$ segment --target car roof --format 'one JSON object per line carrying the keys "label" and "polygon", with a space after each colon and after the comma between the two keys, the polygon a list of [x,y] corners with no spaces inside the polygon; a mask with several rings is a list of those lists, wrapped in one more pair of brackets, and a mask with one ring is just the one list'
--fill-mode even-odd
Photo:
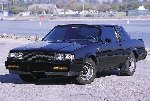
{"label": "car roof", "polygon": [[59,26],[98,26],[96,27],[100,26],[99,27],[105,26],[103,27],[114,27],[119,25],[110,25],[112,24],[108,25],[103,24],[97,25],[92,24],[94,25],[91,24],[67,24],[65,25],[56,25]]}

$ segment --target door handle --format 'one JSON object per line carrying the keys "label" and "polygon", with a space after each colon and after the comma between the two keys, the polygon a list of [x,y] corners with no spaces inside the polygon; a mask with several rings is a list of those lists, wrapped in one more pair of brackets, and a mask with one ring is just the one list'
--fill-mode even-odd
{"label": "door handle", "polygon": [[126,50],[124,46],[121,44],[119,44],[120,48],[124,50]]}
{"label": "door handle", "polygon": [[122,46],[122,44],[119,44],[119,46]]}

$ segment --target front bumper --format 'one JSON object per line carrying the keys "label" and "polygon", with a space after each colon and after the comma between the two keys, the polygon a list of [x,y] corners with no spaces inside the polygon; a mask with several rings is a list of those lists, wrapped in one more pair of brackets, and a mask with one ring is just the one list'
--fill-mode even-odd
{"label": "front bumper", "polygon": [[36,75],[37,77],[37,75],[41,77],[54,76],[75,76],[79,75],[79,72],[72,72],[74,71],[70,72],[48,72],[40,71],[26,72],[18,70],[9,70],[9,73],[12,74],[23,74]]}
{"label": "front bumper", "polygon": [[[42,63],[26,62],[20,62],[6,61],[5,64],[7,70],[8,68],[9,72],[9,73],[14,74],[25,74],[40,75],[40,77],[50,76],[54,75],[55,76],[59,75],[57,76],[75,76],[79,75],[80,71],[81,71],[83,66],[83,62],[78,60],[71,62],[64,62],[60,61],[62,62],[48,63]],[[64,67],[68,69],[63,69],[57,70],[53,68],[56,67]]]}

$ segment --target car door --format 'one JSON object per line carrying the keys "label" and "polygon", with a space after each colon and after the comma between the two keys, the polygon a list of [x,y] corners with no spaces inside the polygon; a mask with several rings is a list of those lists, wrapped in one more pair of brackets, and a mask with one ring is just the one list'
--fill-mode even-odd
{"label": "car door", "polygon": [[99,60],[98,58],[99,62],[99,67],[102,69],[108,69],[112,67],[114,67],[120,64],[122,60],[120,59],[122,59],[122,55],[123,47],[121,43],[119,41],[114,27],[112,26],[104,26],[102,27],[101,38],[101,43],[100,41],[99,46],[98,50],[99,50],[98,54]]}

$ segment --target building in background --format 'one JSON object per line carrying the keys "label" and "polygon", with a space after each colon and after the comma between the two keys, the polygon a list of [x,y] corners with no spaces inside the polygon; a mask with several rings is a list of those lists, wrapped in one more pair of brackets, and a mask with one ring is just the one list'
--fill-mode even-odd
{"label": "building in background", "polygon": [[128,16],[149,16],[150,14],[150,10],[146,9],[145,8],[142,4],[141,6],[138,6],[140,7],[136,10],[128,10],[127,15]]}

